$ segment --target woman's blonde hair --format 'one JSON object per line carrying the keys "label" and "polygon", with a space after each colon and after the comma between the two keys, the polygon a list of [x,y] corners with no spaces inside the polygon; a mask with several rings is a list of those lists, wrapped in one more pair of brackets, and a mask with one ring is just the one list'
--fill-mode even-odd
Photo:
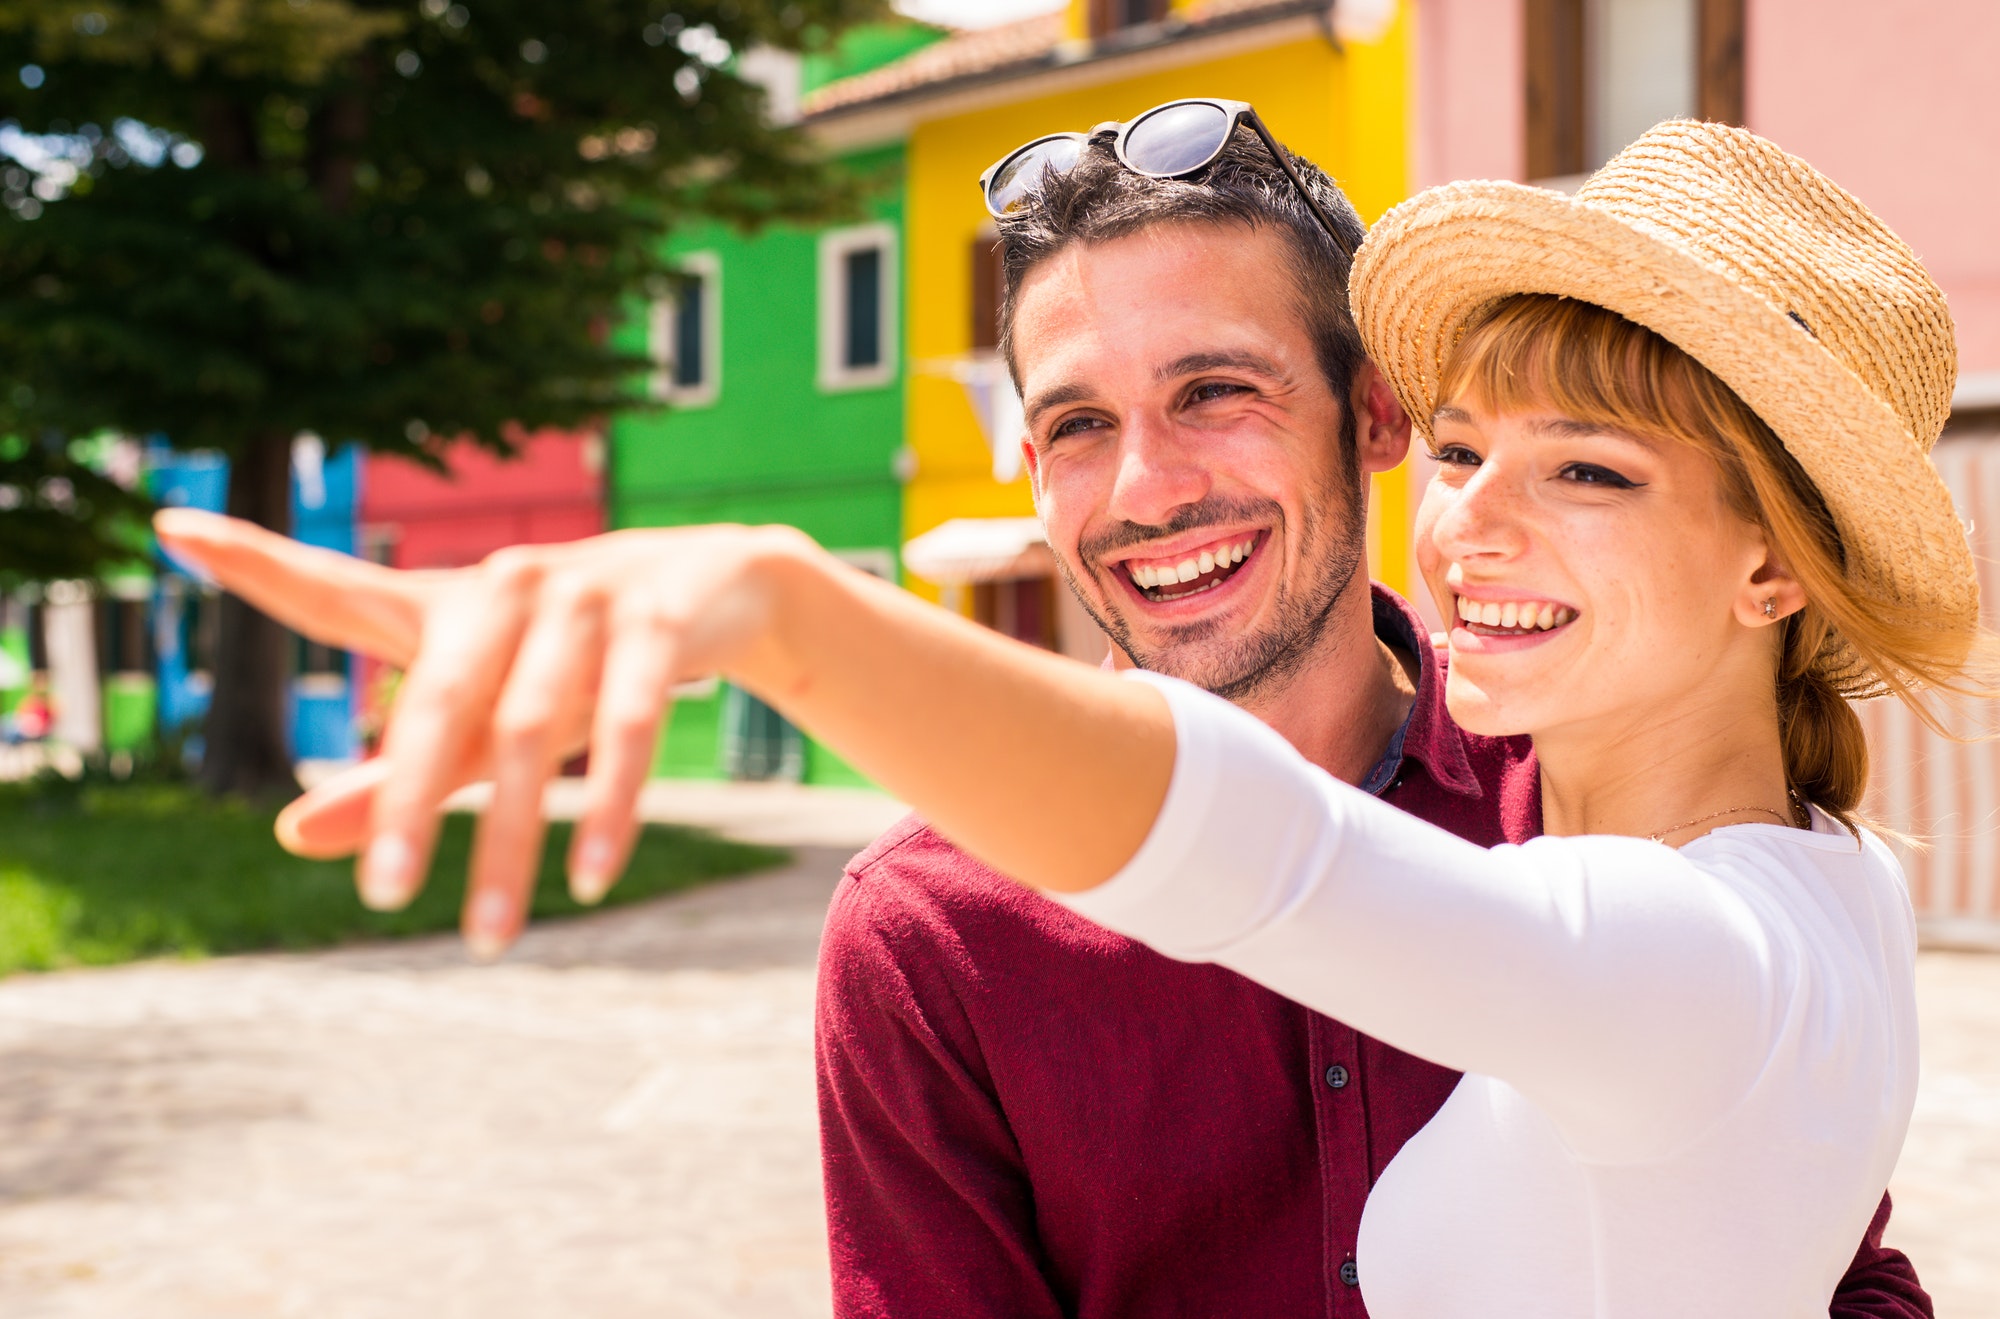
{"label": "woman's blonde hair", "polygon": [[1864,689],[1892,692],[1940,734],[1953,735],[1927,696],[1942,693],[1988,698],[1995,694],[1992,638],[1982,633],[1969,650],[1965,635],[1920,612],[1868,592],[1847,576],[1839,531],[1816,486],[1768,426],[1717,376],[1661,336],[1608,310],[1576,300],[1537,294],[1505,298],[1472,323],[1443,368],[1437,397],[1442,404],[1472,398],[1499,412],[1538,407],[1639,437],[1692,444],[1712,458],[1721,472],[1725,497],[1735,513],[1765,530],[1778,557],[1804,589],[1807,605],[1784,621],[1776,674],[1778,715],[1789,788],[1851,827],[1867,787],[1869,758],[1862,727],[1845,696]]}

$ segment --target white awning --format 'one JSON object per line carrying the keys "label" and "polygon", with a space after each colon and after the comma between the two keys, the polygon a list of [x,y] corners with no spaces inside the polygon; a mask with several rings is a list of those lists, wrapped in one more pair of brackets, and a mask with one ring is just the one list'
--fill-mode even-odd
{"label": "white awning", "polygon": [[955,518],[907,542],[903,549],[903,563],[910,573],[943,585],[1052,575],[1055,561],[1046,544],[1039,519],[1027,518]]}

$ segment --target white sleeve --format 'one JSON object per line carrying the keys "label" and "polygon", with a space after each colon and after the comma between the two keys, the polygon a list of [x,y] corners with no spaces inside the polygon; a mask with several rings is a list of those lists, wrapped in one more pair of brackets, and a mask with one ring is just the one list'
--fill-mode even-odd
{"label": "white sleeve", "polygon": [[1412,1054],[1507,1081],[1542,1106],[1586,1157],[1640,1157],[1703,1128],[1748,1090],[1770,1052],[1792,963],[1761,905],[1667,847],[1631,838],[1543,838],[1522,846],[1478,847],[1393,808],[1319,770],[1256,718],[1183,682],[1143,674],[1169,698],[1178,745],[1167,799],[1139,853],[1104,886],[1064,898],[1078,912],[1179,959],[1216,962]]}

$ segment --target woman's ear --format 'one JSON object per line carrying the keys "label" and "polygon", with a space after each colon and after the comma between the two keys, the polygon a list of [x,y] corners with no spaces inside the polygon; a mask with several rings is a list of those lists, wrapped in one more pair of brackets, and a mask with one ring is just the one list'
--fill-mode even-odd
{"label": "woman's ear", "polygon": [[1746,627],[1769,626],[1799,611],[1807,604],[1806,592],[1764,537],[1764,558],[1752,573],[1737,597],[1734,608],[1736,619]]}
{"label": "woman's ear", "polygon": [[1348,404],[1355,414],[1357,457],[1363,472],[1386,472],[1400,465],[1407,455],[1412,435],[1411,421],[1386,379],[1372,362],[1365,361],[1356,373]]}

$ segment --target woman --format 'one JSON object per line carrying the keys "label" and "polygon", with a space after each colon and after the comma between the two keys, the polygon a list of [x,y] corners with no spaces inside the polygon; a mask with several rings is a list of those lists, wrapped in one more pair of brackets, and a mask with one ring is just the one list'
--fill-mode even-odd
{"label": "woman", "polygon": [[[715,528],[623,538],[502,562],[438,596],[412,585],[382,634],[423,634],[391,735],[363,891],[406,895],[421,869],[430,811],[470,764],[497,767],[496,810],[531,809],[558,730],[591,718],[595,798],[571,865],[580,876],[614,873],[631,836],[624,819],[674,679],[720,670],[804,724],[974,852],[1168,953],[1217,960],[1397,1045],[1469,1072],[1442,1112],[1394,1161],[1369,1201],[1358,1264],[1377,1316],[1820,1315],[1892,1169],[1915,1094],[1912,919],[1893,857],[1855,822],[1866,760],[1843,693],[1980,685],[1971,556],[1926,452],[1944,420],[1954,368],[1943,298],[1898,239],[1811,168],[1738,129],[1672,124],[1646,136],[1571,199],[1510,185],[1460,185],[1415,198],[1383,222],[1356,265],[1355,304],[1372,355],[1431,433],[1442,474],[1426,498],[1419,555],[1430,586],[1452,613],[1451,709],[1476,731],[1535,736],[1549,838],[1488,851],[1454,839],[1328,777],[1235,707],[1167,678],[1116,679],[1002,642],[849,572],[786,531]],[[446,692],[497,691],[485,743],[451,735]],[[249,590],[226,542],[182,521],[162,534]]]}

